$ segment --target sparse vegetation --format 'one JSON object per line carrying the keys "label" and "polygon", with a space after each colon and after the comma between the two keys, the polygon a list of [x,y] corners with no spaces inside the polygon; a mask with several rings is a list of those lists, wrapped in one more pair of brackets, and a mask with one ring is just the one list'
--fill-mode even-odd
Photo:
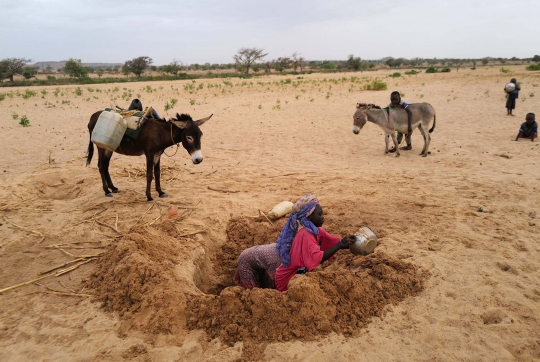
{"label": "sparse vegetation", "polygon": [[405,74],[408,75],[415,75],[419,73],[417,71],[413,69],[414,70],[406,71]]}
{"label": "sparse vegetation", "polygon": [[28,89],[26,89],[24,93],[20,96],[24,99],[28,99],[32,97],[37,95],[37,93]]}
{"label": "sparse vegetation", "polygon": [[20,120],[19,124],[24,127],[28,127],[30,126],[30,122],[28,118],[24,115],[23,115]]}
{"label": "sparse vegetation", "polygon": [[538,64],[532,64],[526,67],[528,68],[525,68],[529,71],[540,71],[540,63]]}
{"label": "sparse vegetation", "polygon": [[392,74],[391,73],[390,77],[395,78],[401,77],[401,73],[397,72],[396,72]]}
{"label": "sparse vegetation", "polygon": [[376,90],[374,91],[383,90],[387,90],[387,83],[381,81],[376,79],[369,83],[364,86],[364,89],[369,90]]}
{"label": "sparse vegetation", "polygon": [[77,87],[74,91],[74,92],[77,96],[81,96],[83,94],[83,90],[79,87]]}
{"label": "sparse vegetation", "polygon": [[437,69],[434,67],[428,67],[425,72],[428,73],[437,73]]}
{"label": "sparse vegetation", "polygon": [[12,113],[12,118],[15,120],[17,120],[19,116],[18,115],[17,113]]}

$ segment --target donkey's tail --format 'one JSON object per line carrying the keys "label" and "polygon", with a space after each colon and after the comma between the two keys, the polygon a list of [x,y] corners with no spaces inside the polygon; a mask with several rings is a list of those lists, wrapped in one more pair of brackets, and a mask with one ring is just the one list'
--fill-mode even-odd
{"label": "donkey's tail", "polygon": [[436,124],[436,116],[434,113],[434,122],[432,127],[429,131],[429,133],[432,133],[434,131]]}
{"label": "donkey's tail", "polygon": [[88,146],[87,155],[86,166],[89,166],[91,162],[93,155],[94,151],[94,147],[92,142],[90,141]]}

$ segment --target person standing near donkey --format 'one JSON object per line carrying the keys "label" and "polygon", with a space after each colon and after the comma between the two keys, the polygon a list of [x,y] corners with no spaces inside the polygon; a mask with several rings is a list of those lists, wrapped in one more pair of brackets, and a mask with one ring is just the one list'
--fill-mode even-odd
{"label": "person standing near donkey", "polygon": [[507,116],[515,116],[512,114],[512,110],[515,109],[516,101],[516,99],[518,99],[520,88],[515,78],[512,78],[510,82],[514,84],[514,90],[509,92],[507,88],[509,84],[504,88],[505,90],[508,94],[506,105],[507,111]]}
{"label": "person standing near donkey", "polygon": [[[404,109],[407,113],[408,117],[408,132],[406,135],[406,146],[399,149],[403,150],[412,150],[412,143],[411,139],[412,131],[411,125],[412,113],[408,106],[412,103],[402,99],[399,91],[393,91],[390,98],[391,102],[388,106],[388,113],[393,108],[400,108]],[[403,137],[402,133],[398,132],[397,139],[398,145],[401,144]],[[396,152],[396,147],[391,148],[388,152],[392,153]]]}

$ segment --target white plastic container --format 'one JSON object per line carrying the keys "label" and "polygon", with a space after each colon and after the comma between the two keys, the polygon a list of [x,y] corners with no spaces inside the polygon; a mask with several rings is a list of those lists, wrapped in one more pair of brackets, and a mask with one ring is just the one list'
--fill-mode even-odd
{"label": "white plastic container", "polygon": [[123,137],[127,127],[127,123],[120,114],[112,112],[103,111],[100,116],[92,132],[91,141],[98,147],[114,152],[119,145]]}
{"label": "white plastic container", "polygon": [[377,245],[377,238],[373,231],[367,227],[362,227],[354,234],[356,238],[355,242],[349,246],[351,252],[356,255],[367,255],[373,252]]}
{"label": "white plastic container", "polygon": [[270,212],[268,212],[268,216],[273,219],[276,219],[286,215],[287,214],[291,213],[292,209],[294,205],[292,202],[288,201],[284,201],[274,206]]}
{"label": "white plastic container", "polygon": [[513,92],[516,88],[516,85],[513,83],[508,83],[505,87],[506,92],[509,93]]}

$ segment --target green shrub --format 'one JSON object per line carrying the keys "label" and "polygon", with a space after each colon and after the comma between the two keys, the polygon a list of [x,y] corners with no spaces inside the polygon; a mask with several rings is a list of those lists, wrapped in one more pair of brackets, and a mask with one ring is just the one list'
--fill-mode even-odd
{"label": "green shrub", "polygon": [[83,90],[79,87],[77,87],[74,92],[76,95],[81,96],[83,94]]}
{"label": "green shrub", "polygon": [[54,76],[48,75],[47,78],[48,81],[53,82],[57,80],[58,79]]}
{"label": "green shrub", "polygon": [[532,64],[528,66],[527,67],[526,69],[530,71],[539,71],[540,69],[540,64]]}
{"label": "green shrub", "polygon": [[426,69],[426,73],[437,73],[437,69],[433,67],[429,67]]}
{"label": "green shrub", "polygon": [[370,83],[365,85],[364,88],[364,89],[369,90],[387,90],[387,84],[379,80],[375,80]]}
{"label": "green shrub", "polygon": [[12,116],[13,119],[16,120],[18,119],[18,114],[17,113],[13,113]]}
{"label": "green shrub", "polygon": [[450,68],[446,67],[444,68],[443,68],[439,71],[442,72],[450,72],[451,71]]}
{"label": "green shrub", "polygon": [[506,69],[503,67],[499,70],[503,73],[509,73],[510,70],[508,69]]}
{"label": "green shrub", "polygon": [[28,118],[24,115],[23,115],[19,123],[21,125],[24,127],[26,127],[30,126],[30,122]]}
{"label": "green shrub", "polygon": [[1,93],[0,94],[0,101],[3,101],[5,99],[6,95],[7,94]]}
{"label": "green shrub", "polygon": [[411,71],[406,71],[405,74],[410,75],[415,75],[419,73],[415,70],[409,70]]}
{"label": "green shrub", "polygon": [[29,99],[29,98],[37,95],[37,93],[33,91],[31,91],[27,89],[26,89],[24,93],[21,95],[23,99]]}
{"label": "green shrub", "polygon": [[401,73],[397,72],[396,72],[392,74],[391,73],[390,77],[395,78],[400,77],[401,75]]}

